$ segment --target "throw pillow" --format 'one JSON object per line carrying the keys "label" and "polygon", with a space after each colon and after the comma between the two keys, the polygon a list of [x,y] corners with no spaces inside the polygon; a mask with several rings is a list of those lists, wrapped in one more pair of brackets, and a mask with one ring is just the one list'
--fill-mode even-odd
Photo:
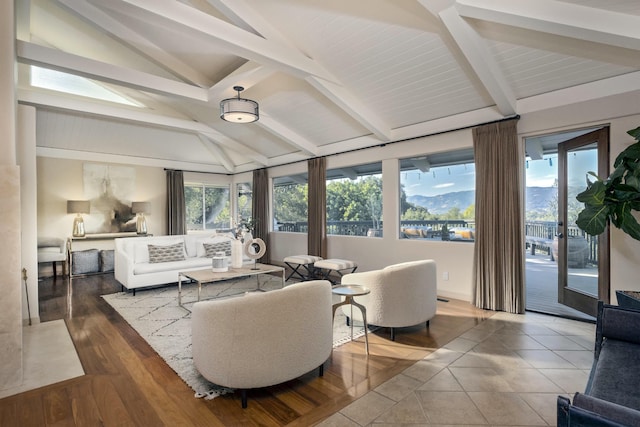
{"label": "throw pillow", "polygon": [[159,263],[175,261],[181,261],[185,259],[184,252],[184,243],[177,243],[175,244],[163,246],[161,245],[148,245],[149,257],[149,263]]}
{"label": "throw pillow", "polygon": [[225,241],[217,243],[203,243],[205,251],[205,257],[210,258],[216,255],[216,252],[225,252],[225,256],[231,256],[231,242],[230,238]]}

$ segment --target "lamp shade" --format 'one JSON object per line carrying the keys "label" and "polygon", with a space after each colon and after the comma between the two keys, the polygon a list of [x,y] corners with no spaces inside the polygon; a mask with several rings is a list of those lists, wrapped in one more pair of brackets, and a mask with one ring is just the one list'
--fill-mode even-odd
{"label": "lamp shade", "polygon": [[223,120],[234,123],[249,123],[257,121],[259,118],[259,106],[257,102],[252,100],[240,98],[240,92],[245,89],[240,86],[235,86],[234,88],[238,93],[237,98],[231,98],[225,99],[220,102],[220,116]]}
{"label": "lamp shade", "polygon": [[132,202],[131,209],[132,213],[136,214],[139,213],[149,213],[150,211],[150,202]]}
{"label": "lamp shade", "polygon": [[86,200],[67,200],[67,214],[90,213],[90,201]]}

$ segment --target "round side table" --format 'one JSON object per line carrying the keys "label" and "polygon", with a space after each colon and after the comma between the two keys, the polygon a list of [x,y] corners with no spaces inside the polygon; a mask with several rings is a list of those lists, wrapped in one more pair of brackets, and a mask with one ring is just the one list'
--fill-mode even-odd
{"label": "round side table", "polygon": [[351,341],[353,341],[353,306],[358,307],[362,313],[364,328],[365,344],[366,354],[369,355],[369,350],[367,330],[368,329],[366,317],[366,307],[358,303],[354,299],[354,297],[370,294],[370,289],[363,286],[355,285],[340,285],[332,288],[332,294],[345,297],[346,298],[342,301],[333,305],[333,318],[335,318],[335,313],[338,307],[348,304],[350,305],[351,313]]}

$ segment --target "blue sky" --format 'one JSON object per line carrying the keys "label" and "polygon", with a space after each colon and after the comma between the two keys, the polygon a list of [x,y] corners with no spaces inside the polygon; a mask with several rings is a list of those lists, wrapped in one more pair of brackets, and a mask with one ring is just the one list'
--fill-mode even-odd
{"label": "blue sky", "polygon": [[[475,190],[475,164],[464,164],[445,167],[433,167],[428,173],[421,173],[417,170],[402,172],[400,179],[408,196],[418,195],[431,196],[452,192],[470,190]],[[543,160],[528,160],[526,166],[526,185],[530,187],[550,187],[554,185],[557,177],[557,154],[543,156]],[[582,187],[586,185],[585,176],[587,171],[595,170],[597,167],[595,151],[590,150],[571,153],[569,159],[569,169],[571,176],[569,185]]]}

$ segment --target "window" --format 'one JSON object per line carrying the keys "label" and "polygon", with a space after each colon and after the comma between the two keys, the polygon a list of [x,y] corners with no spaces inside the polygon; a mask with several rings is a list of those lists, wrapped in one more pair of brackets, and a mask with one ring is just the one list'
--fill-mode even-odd
{"label": "window", "polygon": [[327,234],[334,235],[348,235],[378,237],[382,237],[382,165],[380,161],[376,163],[328,170],[326,186],[327,192]]}
{"label": "window", "polygon": [[400,238],[410,238],[467,241],[473,241],[475,229],[475,167],[472,148],[453,152],[441,153],[400,160],[400,203],[401,211]]}
{"label": "window", "polygon": [[238,217],[243,220],[247,219],[252,218],[252,183],[239,183],[236,185],[237,195],[237,207]]}
{"label": "window", "polygon": [[273,201],[274,231],[293,232],[308,232],[307,222],[308,218],[308,183],[307,185],[308,173],[274,178],[273,183]]}
{"label": "window", "polygon": [[185,194],[186,214],[187,230],[201,230],[228,229],[231,227],[230,214],[230,195],[229,186],[217,186],[198,183],[185,183]]}

